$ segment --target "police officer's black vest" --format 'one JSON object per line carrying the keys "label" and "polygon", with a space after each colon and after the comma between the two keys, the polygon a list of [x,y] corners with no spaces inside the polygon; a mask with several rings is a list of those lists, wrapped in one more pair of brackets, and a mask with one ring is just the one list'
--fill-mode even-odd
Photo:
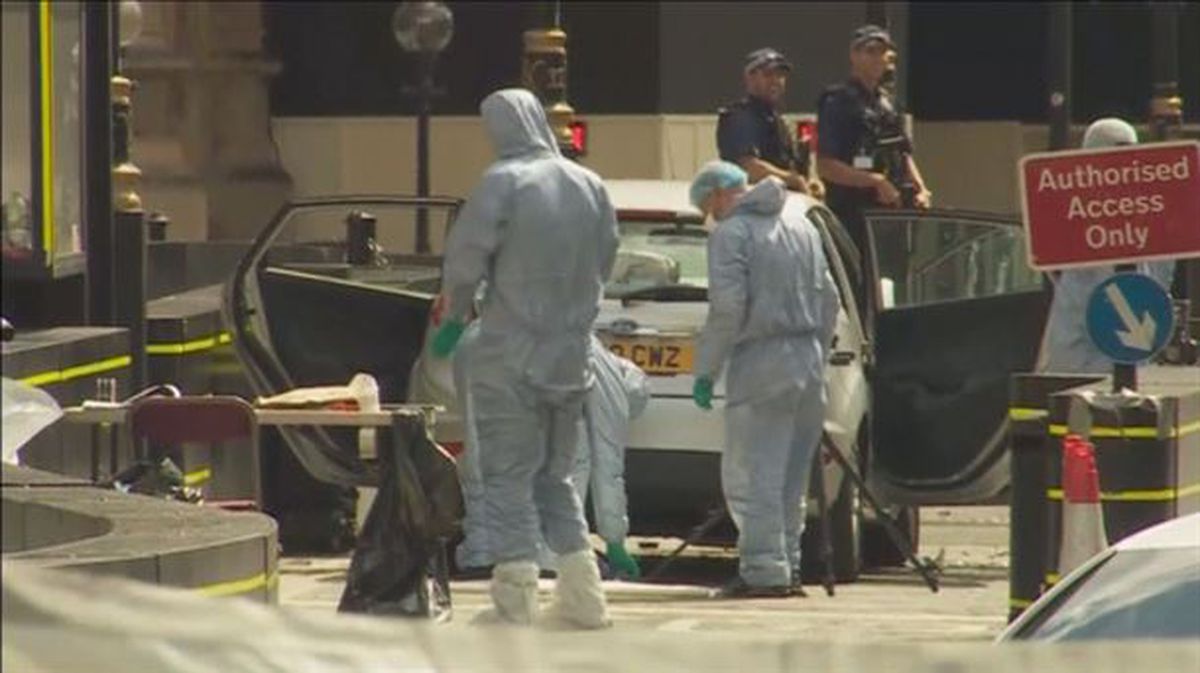
{"label": "police officer's black vest", "polygon": [[[858,128],[858,135],[851,147],[851,157],[835,157],[850,164],[855,156],[863,154],[872,158],[872,170],[884,173],[893,184],[902,191],[906,202],[911,200],[911,177],[908,172],[907,157],[913,150],[903,128],[902,118],[887,95],[872,96],[861,84],[854,80],[828,86],[818,98],[818,111],[823,110],[829,97],[839,97],[849,104],[838,106],[862,122]],[[832,199],[847,198],[857,200],[864,199],[869,203],[871,190],[865,190],[828,185]]]}
{"label": "police officer's black vest", "polygon": [[732,112],[746,110],[763,123],[761,129],[756,129],[761,135],[755,139],[759,152],[759,158],[785,170],[793,170],[802,175],[808,175],[809,154],[807,146],[799,145],[787,126],[782,114],[774,112],[774,122],[773,126],[764,118],[761,104],[755,105],[748,96],[718,109],[718,134]]}

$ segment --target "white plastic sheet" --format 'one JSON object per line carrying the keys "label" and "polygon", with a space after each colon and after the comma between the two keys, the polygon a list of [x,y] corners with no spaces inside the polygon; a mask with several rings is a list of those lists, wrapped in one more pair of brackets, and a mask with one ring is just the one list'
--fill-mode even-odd
{"label": "white plastic sheet", "polygon": [[12,464],[19,464],[19,450],[42,430],[56,421],[62,414],[60,406],[49,394],[35,387],[5,377],[3,378],[2,407],[3,461]]}

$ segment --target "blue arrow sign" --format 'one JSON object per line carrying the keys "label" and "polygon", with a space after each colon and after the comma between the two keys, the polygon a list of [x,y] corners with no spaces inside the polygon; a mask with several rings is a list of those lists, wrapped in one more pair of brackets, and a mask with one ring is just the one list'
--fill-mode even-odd
{"label": "blue arrow sign", "polygon": [[1147,360],[1165,346],[1173,331],[1174,319],[1170,297],[1165,288],[1149,276],[1137,273],[1118,273],[1099,284],[1091,294],[1086,311],[1086,323],[1089,337],[1099,350],[1115,362],[1122,364],[1136,364]]}

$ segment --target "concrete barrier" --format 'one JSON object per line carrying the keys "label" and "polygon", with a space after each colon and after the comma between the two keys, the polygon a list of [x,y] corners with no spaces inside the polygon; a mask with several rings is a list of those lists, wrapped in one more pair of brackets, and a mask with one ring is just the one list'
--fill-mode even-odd
{"label": "concrete barrier", "polygon": [[237,513],[92,487],[88,482],[30,468],[4,464],[1,493],[3,522],[2,550],[5,563],[77,570],[192,590],[207,596],[241,596],[268,603],[277,603],[277,529],[273,518],[257,513]]}

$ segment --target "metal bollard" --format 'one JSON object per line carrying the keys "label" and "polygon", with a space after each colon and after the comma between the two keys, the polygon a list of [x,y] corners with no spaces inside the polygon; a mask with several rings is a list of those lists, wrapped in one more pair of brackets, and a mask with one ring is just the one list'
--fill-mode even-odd
{"label": "metal bollard", "polygon": [[1010,499],[1010,565],[1009,622],[1013,621],[1041,594],[1046,574],[1051,538],[1050,505],[1046,495],[1051,483],[1051,474],[1059,454],[1058,440],[1049,436],[1049,398],[1057,392],[1101,380],[1095,376],[1020,374],[1013,377],[1010,389],[1009,433],[1011,494]]}
{"label": "metal bollard", "polygon": [[376,226],[377,220],[375,216],[364,211],[354,210],[346,217],[346,230],[347,248],[346,259],[347,263],[353,266],[361,266],[373,264],[375,256],[374,250],[376,237]]}
{"label": "metal bollard", "polygon": [[[1194,369],[1182,368],[1145,369],[1143,376],[1145,385],[1137,393],[1122,395],[1109,394],[1095,387],[1089,391],[1067,391],[1051,396],[1049,436],[1057,440],[1078,428],[1073,415],[1084,415],[1091,441],[1095,444],[1103,507],[1109,542],[1114,542],[1157,523],[1200,510],[1200,500],[1195,496],[1200,487],[1200,462],[1192,458],[1200,447],[1200,435],[1190,430],[1200,422],[1200,386],[1195,383]],[[1062,490],[1060,464],[1052,466],[1047,496],[1050,509],[1051,540],[1055,543],[1049,550],[1047,568],[1057,568],[1059,563],[1057,543],[1061,535]],[[1048,573],[1047,584],[1054,584],[1059,580],[1056,573]]]}
{"label": "metal bollard", "polygon": [[130,159],[131,101],[133,82],[119,75],[112,78],[110,84],[113,103],[114,146],[114,165],[112,169],[113,205],[115,210],[113,224],[113,291],[114,317],[117,325],[127,327],[129,331],[132,364],[129,385],[133,391],[141,390],[146,384],[146,311],[147,263],[145,215],[138,191],[141,172]]}
{"label": "metal bollard", "polygon": [[170,223],[170,219],[164,213],[154,212],[149,215],[147,222],[148,240],[151,242],[161,242],[166,240],[166,233]]}

